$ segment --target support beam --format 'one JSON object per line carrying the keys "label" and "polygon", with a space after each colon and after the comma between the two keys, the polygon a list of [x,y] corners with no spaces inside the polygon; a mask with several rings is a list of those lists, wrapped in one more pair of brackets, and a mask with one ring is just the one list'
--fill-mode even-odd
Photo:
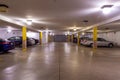
{"label": "support beam", "polygon": [[24,25],[24,27],[22,27],[22,50],[25,51],[27,50],[27,39],[26,35],[27,29]]}
{"label": "support beam", "polygon": [[42,44],[42,40],[43,34],[44,33],[40,32],[40,46]]}
{"label": "support beam", "polygon": [[96,49],[97,47],[97,36],[98,32],[97,31],[97,27],[94,27],[93,30],[93,48]]}
{"label": "support beam", "polygon": [[77,43],[79,47],[80,45],[80,32],[78,32]]}

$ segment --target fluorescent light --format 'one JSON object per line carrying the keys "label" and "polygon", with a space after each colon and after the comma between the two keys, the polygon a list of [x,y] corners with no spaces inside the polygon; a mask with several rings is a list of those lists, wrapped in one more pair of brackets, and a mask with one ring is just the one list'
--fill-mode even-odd
{"label": "fluorescent light", "polygon": [[8,29],[7,32],[10,33],[13,31],[10,29]]}
{"label": "fluorescent light", "polygon": [[113,5],[103,5],[101,8],[104,14],[109,14],[111,11],[111,7],[112,9]]}
{"label": "fluorescent light", "polygon": [[10,33],[12,32],[12,28],[9,26],[8,25],[7,32]]}
{"label": "fluorescent light", "polygon": [[27,24],[29,25],[32,25],[32,20],[27,20]]}
{"label": "fluorescent light", "polygon": [[110,8],[104,8],[103,11],[104,14],[109,14],[111,12]]}
{"label": "fluorescent light", "polygon": [[84,31],[83,33],[82,31],[82,35],[85,35]]}
{"label": "fluorescent light", "polygon": [[72,30],[76,31],[78,29],[75,28]]}
{"label": "fluorescent light", "polygon": [[66,36],[69,34],[65,33]]}
{"label": "fluorescent light", "polygon": [[70,34],[69,30],[68,33],[69,34]]}

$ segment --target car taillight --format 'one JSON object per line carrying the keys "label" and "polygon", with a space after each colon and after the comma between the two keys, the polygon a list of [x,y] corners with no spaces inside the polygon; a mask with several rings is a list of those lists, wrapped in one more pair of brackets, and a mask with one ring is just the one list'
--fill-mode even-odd
{"label": "car taillight", "polygon": [[2,42],[2,44],[9,44],[9,42]]}
{"label": "car taillight", "polygon": [[84,42],[87,42],[87,40],[84,40]]}

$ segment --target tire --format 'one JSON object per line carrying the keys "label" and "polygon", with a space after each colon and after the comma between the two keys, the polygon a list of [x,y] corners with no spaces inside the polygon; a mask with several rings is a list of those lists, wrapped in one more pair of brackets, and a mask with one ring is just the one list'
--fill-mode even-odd
{"label": "tire", "polygon": [[111,43],[109,43],[108,46],[109,48],[113,48],[111,47],[115,46]]}
{"label": "tire", "polygon": [[93,47],[93,43],[92,44],[91,42],[90,47]]}
{"label": "tire", "polygon": [[4,52],[8,53],[7,52],[10,50],[4,50],[6,51],[2,51]]}

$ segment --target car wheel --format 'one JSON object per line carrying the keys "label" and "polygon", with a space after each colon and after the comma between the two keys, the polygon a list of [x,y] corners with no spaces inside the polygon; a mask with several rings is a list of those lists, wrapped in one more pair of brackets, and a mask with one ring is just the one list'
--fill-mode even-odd
{"label": "car wheel", "polygon": [[3,52],[7,53],[9,50],[7,50],[3,51]]}
{"label": "car wheel", "polygon": [[111,43],[107,45],[109,46],[107,47],[112,48],[113,46],[113,44]]}
{"label": "car wheel", "polygon": [[90,47],[93,47],[94,46],[92,42],[90,45]]}

